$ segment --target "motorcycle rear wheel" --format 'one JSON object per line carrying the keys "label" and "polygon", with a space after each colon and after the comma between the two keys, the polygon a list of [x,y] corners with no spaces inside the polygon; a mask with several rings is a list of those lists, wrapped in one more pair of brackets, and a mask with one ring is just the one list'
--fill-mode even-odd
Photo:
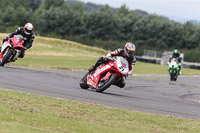
{"label": "motorcycle rear wheel", "polygon": [[12,49],[8,49],[8,51],[4,57],[3,58],[2,63],[1,61],[0,66],[4,66],[8,61],[8,60],[12,54],[13,52],[13,50]]}
{"label": "motorcycle rear wheel", "polygon": [[[106,90],[108,88],[113,84],[117,77],[116,76],[112,74],[108,79],[103,82],[105,83],[102,83],[101,81],[99,82],[97,89],[96,87],[96,92],[102,92]],[[99,86],[101,83],[103,85]]]}

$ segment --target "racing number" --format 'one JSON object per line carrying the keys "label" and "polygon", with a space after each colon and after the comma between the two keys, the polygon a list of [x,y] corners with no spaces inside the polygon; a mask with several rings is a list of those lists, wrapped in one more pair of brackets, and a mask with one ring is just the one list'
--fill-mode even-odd
{"label": "racing number", "polygon": [[122,66],[121,66],[118,68],[122,71],[124,71],[124,67]]}

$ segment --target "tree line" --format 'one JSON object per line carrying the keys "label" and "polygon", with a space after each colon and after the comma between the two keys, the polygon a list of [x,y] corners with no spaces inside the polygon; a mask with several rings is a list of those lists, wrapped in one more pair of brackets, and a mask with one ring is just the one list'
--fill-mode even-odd
{"label": "tree line", "polygon": [[142,55],[145,49],[164,51],[168,50],[172,50],[175,48],[180,49],[181,52],[184,52],[186,61],[200,62],[200,26],[196,25],[191,22],[181,23],[170,20],[168,18],[154,14],[149,14],[143,11],[135,10],[130,10],[123,4],[119,9],[115,10],[107,5],[93,10],[89,9],[92,5],[89,6],[81,2],[76,1],[75,3],[71,4],[72,0],[68,1],[60,0],[0,0],[0,32],[11,32],[19,26],[23,26],[27,22],[31,22],[34,26],[34,31],[37,35],[67,39],[79,42],[87,45],[100,47],[108,50],[112,50],[123,47],[126,42],[132,42],[137,46],[136,55]]}

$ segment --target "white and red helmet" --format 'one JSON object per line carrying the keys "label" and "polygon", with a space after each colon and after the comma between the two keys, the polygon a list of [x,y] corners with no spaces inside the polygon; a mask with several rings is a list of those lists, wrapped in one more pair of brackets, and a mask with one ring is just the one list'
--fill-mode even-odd
{"label": "white and red helmet", "polygon": [[126,43],[124,48],[125,54],[125,56],[130,57],[132,57],[133,56],[136,49],[135,45],[132,43]]}
{"label": "white and red helmet", "polygon": [[30,23],[26,23],[24,27],[24,30],[25,34],[29,35],[29,33],[30,35],[33,30],[33,25]]}

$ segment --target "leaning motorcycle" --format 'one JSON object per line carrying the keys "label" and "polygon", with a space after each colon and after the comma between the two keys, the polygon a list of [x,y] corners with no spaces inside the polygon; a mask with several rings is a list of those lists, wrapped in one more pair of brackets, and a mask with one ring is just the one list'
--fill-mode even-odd
{"label": "leaning motorcycle", "polygon": [[113,85],[118,82],[121,78],[126,77],[129,71],[128,62],[125,58],[118,56],[117,55],[114,62],[110,61],[108,63],[104,64],[96,69],[96,70],[91,73],[86,73],[80,81],[80,87],[83,89],[89,89],[87,88],[95,89],[96,92],[102,92],[104,91],[112,85]]}
{"label": "leaning motorcycle", "polygon": [[6,63],[13,62],[15,61],[24,49],[23,43],[24,43],[23,37],[20,35],[16,35],[12,38],[10,38],[5,42],[4,42],[1,49],[0,58],[0,66],[4,66]]}
{"label": "leaning motorcycle", "polygon": [[179,64],[177,60],[177,59],[174,58],[171,60],[172,61],[168,63],[168,69],[170,76],[170,81],[176,81],[178,77],[179,73],[179,68],[180,70],[179,65]]}

